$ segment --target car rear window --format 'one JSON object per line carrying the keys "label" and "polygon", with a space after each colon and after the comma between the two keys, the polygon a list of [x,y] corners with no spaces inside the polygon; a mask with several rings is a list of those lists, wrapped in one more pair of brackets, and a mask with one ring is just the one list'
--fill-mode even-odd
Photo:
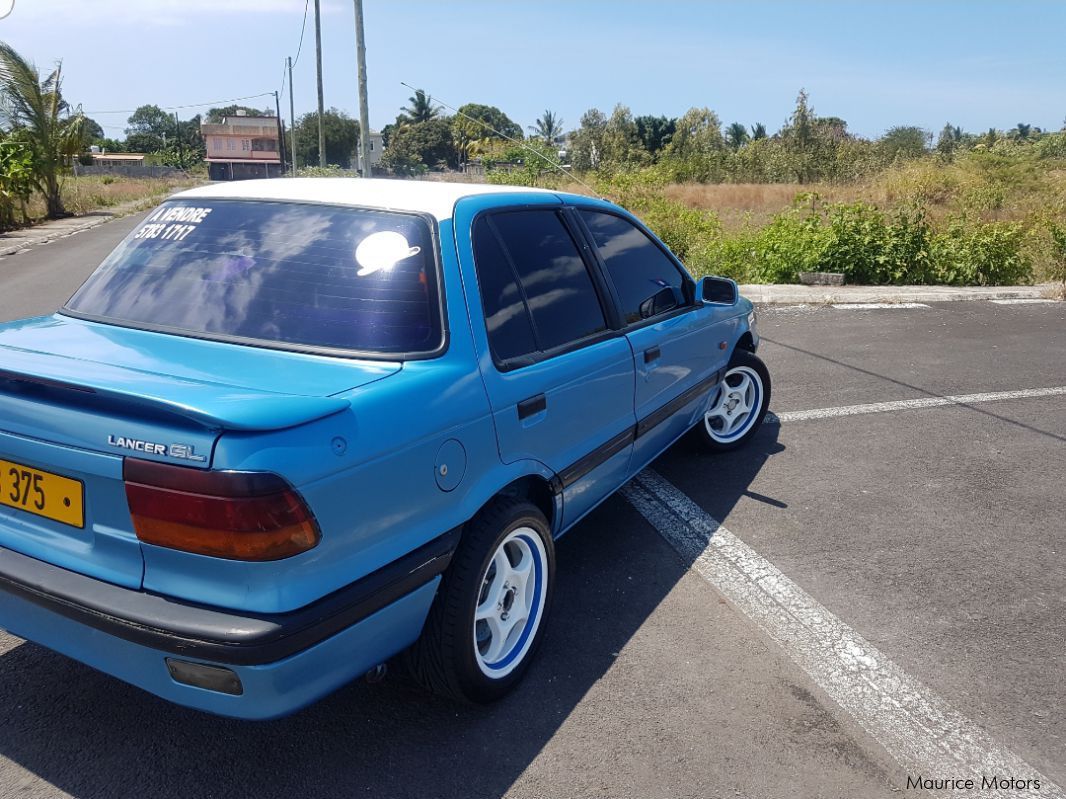
{"label": "car rear window", "polygon": [[288,346],[340,349],[373,354],[399,355],[431,352],[441,346],[442,332],[433,240],[427,221],[416,215],[309,204],[192,199],[167,203],[153,212],[125,239],[67,303],[68,310],[94,319],[214,338],[250,340]]}

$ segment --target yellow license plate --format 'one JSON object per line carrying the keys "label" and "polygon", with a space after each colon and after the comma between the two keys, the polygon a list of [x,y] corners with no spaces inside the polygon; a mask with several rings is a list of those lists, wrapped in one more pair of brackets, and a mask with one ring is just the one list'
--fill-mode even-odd
{"label": "yellow license plate", "polygon": [[84,511],[83,482],[0,459],[0,504],[8,506],[79,528],[84,527]]}

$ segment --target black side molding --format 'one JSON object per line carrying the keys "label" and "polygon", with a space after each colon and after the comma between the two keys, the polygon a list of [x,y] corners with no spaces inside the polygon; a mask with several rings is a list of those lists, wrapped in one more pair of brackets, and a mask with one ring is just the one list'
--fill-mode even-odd
{"label": "black side molding", "polygon": [[674,399],[668,402],[638,421],[636,428],[636,437],[639,438],[668,419],[675,413],[715,386],[720,382],[722,372],[719,370],[690,388]]}
{"label": "black side molding", "polygon": [[460,537],[458,527],[352,584],[301,609],[279,614],[259,614],[208,607],[110,584],[0,548],[0,590],[105,633],[167,653],[230,665],[258,665],[274,662],[304,650],[353,625],[432,580],[446,569]]}
{"label": "black side molding", "polygon": [[565,489],[579,480],[600,465],[630,445],[635,439],[635,426],[627,429],[559,473],[560,489]]}
{"label": "black side molding", "polygon": [[638,438],[644,435],[718,384],[723,373],[721,369],[714,373],[680,395],[646,416],[635,425],[622,432],[561,471],[552,482],[553,492],[558,493],[581,479],[593,470],[624,449]]}

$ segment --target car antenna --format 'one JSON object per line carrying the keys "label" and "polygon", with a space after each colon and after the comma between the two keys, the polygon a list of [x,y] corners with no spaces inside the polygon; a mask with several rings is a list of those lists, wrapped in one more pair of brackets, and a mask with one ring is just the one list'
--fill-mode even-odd
{"label": "car antenna", "polygon": [[[591,191],[595,196],[605,200],[595,188],[562,165],[529,146],[521,140],[516,139],[494,128],[482,120],[477,119],[448,104],[437,97],[426,94],[427,100],[431,102],[436,102],[455,113],[473,122],[532,153],[561,173]],[[400,84],[415,92],[422,91],[413,87],[402,80]]]}

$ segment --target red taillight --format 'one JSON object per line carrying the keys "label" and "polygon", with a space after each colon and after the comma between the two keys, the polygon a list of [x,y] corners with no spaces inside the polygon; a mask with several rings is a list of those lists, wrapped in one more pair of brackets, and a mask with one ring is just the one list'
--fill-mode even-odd
{"label": "red taillight", "polygon": [[128,458],[124,462],[123,477],[135,532],[142,542],[214,557],[253,561],[269,561],[287,558],[313,548],[320,538],[316,521],[302,499],[284,479],[272,473],[201,470]]}

